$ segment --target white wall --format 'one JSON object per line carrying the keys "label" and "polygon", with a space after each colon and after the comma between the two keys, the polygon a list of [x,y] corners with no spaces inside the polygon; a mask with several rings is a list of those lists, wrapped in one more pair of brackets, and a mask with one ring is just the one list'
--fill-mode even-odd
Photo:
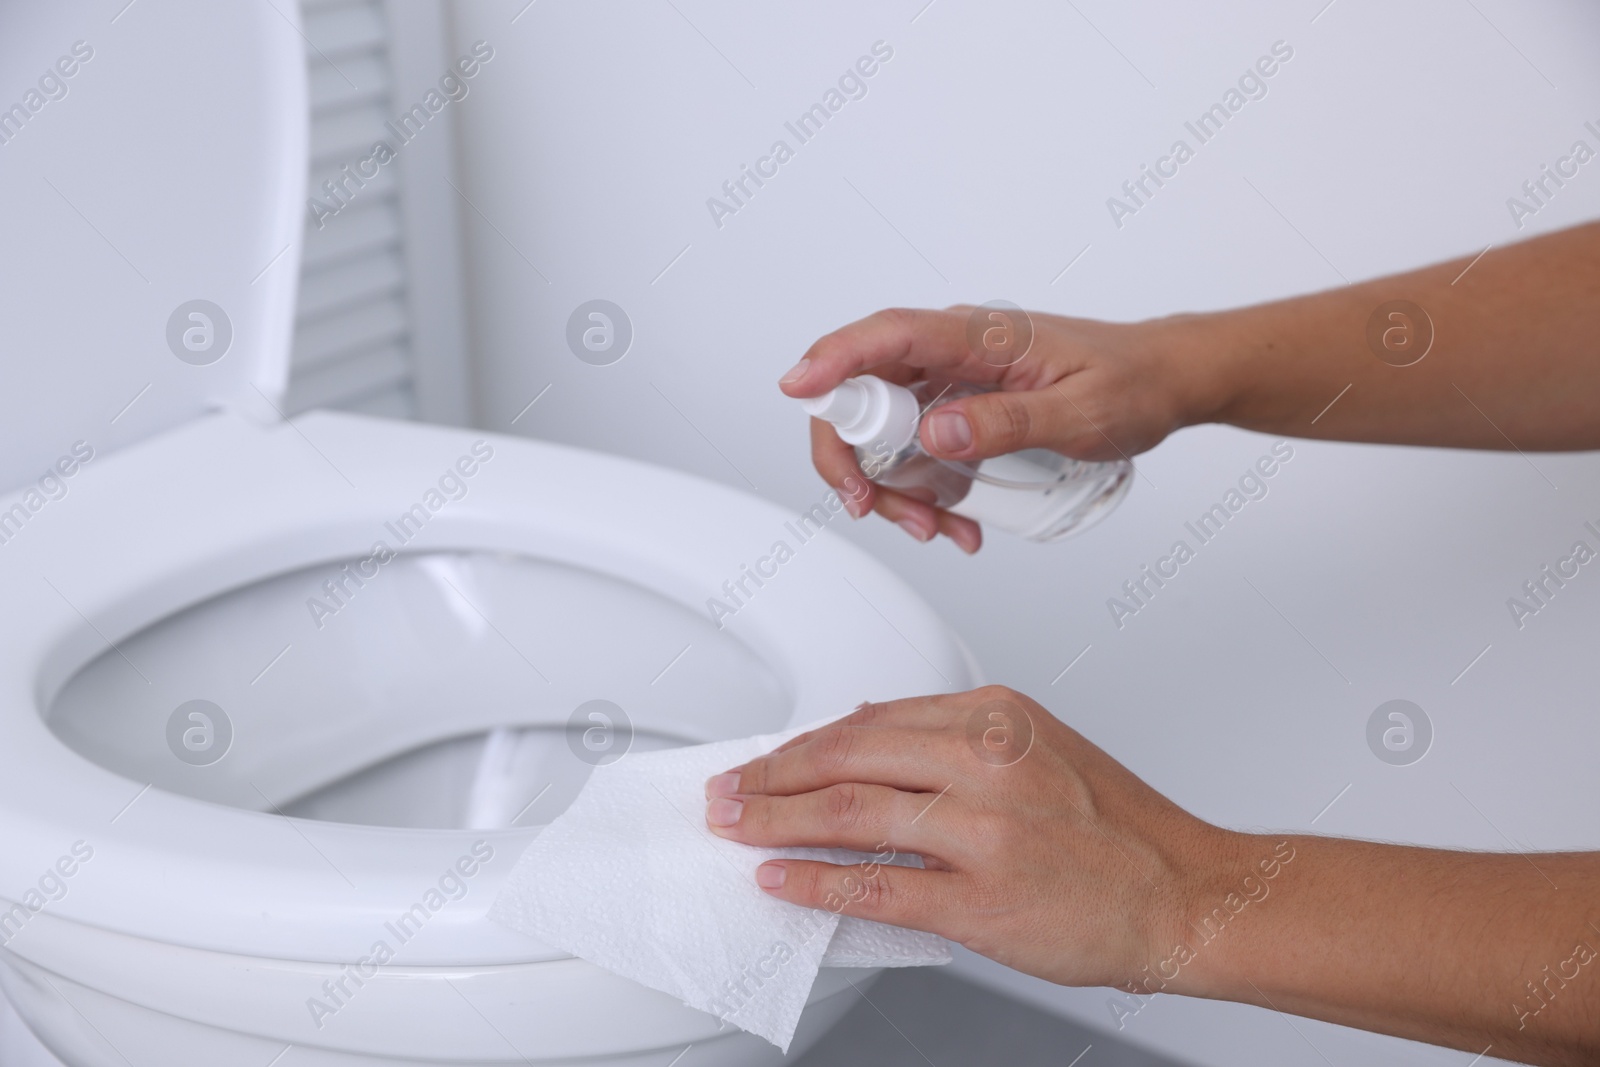
{"label": "white wall", "polygon": [[[472,327],[484,425],[651,459],[803,508],[824,491],[808,464],[803,418],[773,383],[817,335],[878,308],[1003,298],[1041,310],[1123,319],[1240,304],[1362,279],[1600,216],[1600,162],[1592,163],[1519,233],[1504,202],[1518,187],[1600,123],[1600,10],[1579,0],[1432,2],[1234,0],[1215,4],[940,0],[747,5],[727,0],[560,3],[511,0],[459,5],[457,47],[484,38],[497,52],[460,111]],[[1595,457],[1461,453],[1304,443],[1254,504],[1120,632],[1104,602],[1271,447],[1271,438],[1208,427],[1181,433],[1138,461],[1143,475],[1118,514],[1081,539],[1047,547],[993,539],[970,561],[946,542],[924,548],[876,519],[846,531],[921,588],[970,641],[992,677],[1031,693],[1189,809],[1221,823],[1485,848],[1600,847],[1596,639],[1600,575],[1588,569],[1519,632],[1505,605],[1524,581],[1600,523],[1600,462]],[[1202,1064],[1459,1063],[1471,1058],[1243,1008],[1162,999],[1128,1022],[1124,1034]],[[1104,202],[1279,39],[1295,58],[1145,209],[1117,230]],[[894,59],[735,216],[716,227],[704,202],[775,139],[878,39]],[[1431,753],[1412,767],[1387,766],[1366,748],[1365,723],[1378,704],[1400,696],[1422,705],[1438,732]],[[605,368],[578,361],[563,342],[568,313],[595,296],[620,303],[637,331],[626,359]],[[1098,1026],[1110,1022],[1105,991],[1062,991],[969,959],[959,966]],[[1447,323],[1431,359],[1450,359]]]}

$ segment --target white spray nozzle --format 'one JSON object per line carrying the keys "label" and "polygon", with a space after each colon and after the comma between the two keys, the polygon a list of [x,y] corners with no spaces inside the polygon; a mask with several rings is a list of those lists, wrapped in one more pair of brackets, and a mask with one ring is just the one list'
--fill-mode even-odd
{"label": "white spray nozzle", "polygon": [[802,400],[801,405],[808,415],[828,421],[836,426],[847,427],[860,419],[865,413],[868,403],[866,387],[856,379],[847,379],[841,385],[818,397]]}
{"label": "white spray nozzle", "polygon": [[864,375],[846,380],[828,393],[801,401],[802,408],[811,416],[831,423],[845,442],[857,446],[874,446],[881,442],[891,453],[903,448],[915,434],[920,413],[918,401],[910,390],[875,376]]}

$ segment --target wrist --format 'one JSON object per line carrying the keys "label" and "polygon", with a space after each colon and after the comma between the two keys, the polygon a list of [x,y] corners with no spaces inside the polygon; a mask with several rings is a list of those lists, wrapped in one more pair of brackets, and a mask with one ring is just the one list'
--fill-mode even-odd
{"label": "wrist", "polygon": [[1142,989],[1210,998],[1235,998],[1244,982],[1239,961],[1249,956],[1248,944],[1264,929],[1263,914],[1272,908],[1274,896],[1293,867],[1297,853],[1294,840],[1284,835],[1255,835],[1209,827],[1179,871],[1179,890],[1171,895],[1168,907],[1155,925],[1149,951],[1150,963],[1136,980]]}
{"label": "wrist", "polygon": [[1168,383],[1177,428],[1205,423],[1232,421],[1245,393],[1245,384],[1249,379],[1249,352],[1254,340],[1249,329],[1240,320],[1239,310],[1208,313],[1188,313],[1172,315],[1142,324],[1151,333],[1147,343],[1160,355],[1163,379]]}

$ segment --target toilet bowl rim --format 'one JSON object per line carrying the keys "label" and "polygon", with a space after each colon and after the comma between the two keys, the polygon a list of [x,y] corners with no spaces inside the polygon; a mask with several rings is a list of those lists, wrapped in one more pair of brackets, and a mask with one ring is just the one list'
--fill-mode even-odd
{"label": "toilet bowl rim", "polygon": [[[120,453],[86,475],[78,510],[49,544],[34,543],[17,566],[0,568],[0,595],[25,593],[32,626],[6,626],[18,638],[0,651],[0,814],[21,846],[0,857],[1,884],[18,886],[83,840],[136,883],[179,864],[194,882],[220,894],[264,879],[254,898],[287,904],[303,925],[309,910],[322,912],[312,927],[358,929],[403,899],[389,882],[374,902],[317,904],[300,880],[329,880],[327,866],[282,828],[280,819],[144,788],[74,754],[52,735],[41,719],[43,671],[52,661],[59,672],[67,638],[79,642],[74,655],[86,662],[97,621],[111,642],[128,626],[127,575],[103,563],[68,594],[26,581],[28,564],[49,564],[92,542],[94,524],[115,521],[129,483],[163,470],[199,446],[230,448],[269,468],[303,446],[295,434],[311,434],[344,462],[391,453],[402,474],[414,474],[485,438],[503,452],[513,476],[539,486],[545,515],[514,493],[487,490],[440,530],[454,548],[506,548],[505,533],[552,527],[550,515],[594,479],[626,487],[664,519],[698,524],[693,537],[676,540],[670,552],[634,539],[630,565],[673,563],[649,586],[683,600],[687,587],[709,593],[750,544],[794,517],[780,508],[712,482],[622,459],[523,439],[318,413],[297,427],[244,425],[227,415],[149,443],[145,456]],[[884,638],[883,619],[864,611],[820,629],[803,624],[826,604],[806,591],[813,583],[799,577],[729,623],[770,663],[789,672],[797,703],[792,722],[843,712],[841,680],[931,689],[973,680],[970,654],[922,601],[880,564],[837,537],[823,536],[805,550],[811,571],[843,575],[921,644],[914,657],[861,652]],[[352,504],[329,479],[310,492],[287,484],[215,487],[208,498],[213,520],[190,528],[191,545],[130,545],[117,564],[124,570],[171,568],[208,538],[222,537],[230,545],[293,542],[294,551],[258,559],[247,580],[363,545],[349,533],[389,506],[384,494]],[[246,936],[243,907],[202,906],[209,923],[139,922],[135,906],[109,906],[106,892],[85,889],[51,906],[62,914],[127,932],[168,937],[205,947],[308,959],[343,959],[359,941],[286,935]],[[481,838],[515,856],[534,832],[413,831],[317,824],[318,840],[326,846],[383,852],[363,877],[415,879],[415,872],[441,866]],[[480,907],[436,924],[436,946],[416,959],[516,962],[549,950],[483,921]],[[624,561],[614,527],[628,511],[612,502],[586,518],[560,512],[556,539],[524,544],[545,557],[580,565]],[[279,510],[265,530],[243,531],[226,513],[245,504]],[[59,804],[32,791],[54,774]],[[192,846],[195,837],[222,843],[220,856]],[[144,899],[142,907],[171,913],[173,902]],[[484,907],[495,884],[485,882]]]}

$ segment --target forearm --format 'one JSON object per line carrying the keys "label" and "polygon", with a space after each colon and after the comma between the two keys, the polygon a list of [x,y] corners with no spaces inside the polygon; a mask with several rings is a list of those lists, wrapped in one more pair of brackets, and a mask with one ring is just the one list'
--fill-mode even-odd
{"label": "forearm", "polygon": [[[1600,1053],[1600,853],[1495,854],[1443,851],[1321,837],[1236,835],[1230,857],[1192,898],[1190,911],[1171,927],[1193,953],[1187,966],[1166,965],[1163,974],[1178,972],[1164,991],[1239,1001],[1390,1034],[1540,1064],[1595,1064]],[[1294,856],[1268,880],[1258,867],[1285,841]],[[1241,878],[1253,872],[1260,899],[1248,899]]]}
{"label": "forearm", "polygon": [[[1220,421],[1277,434],[1359,441],[1494,449],[1561,450],[1600,448],[1600,222],[1490,251],[1475,263],[1471,257],[1365,283],[1254,307],[1171,320],[1187,337],[1180,357],[1205,366],[1207,385],[1196,398],[1195,421]],[[1379,318],[1373,341],[1368,326],[1381,305],[1403,300],[1422,308],[1426,317]]]}

